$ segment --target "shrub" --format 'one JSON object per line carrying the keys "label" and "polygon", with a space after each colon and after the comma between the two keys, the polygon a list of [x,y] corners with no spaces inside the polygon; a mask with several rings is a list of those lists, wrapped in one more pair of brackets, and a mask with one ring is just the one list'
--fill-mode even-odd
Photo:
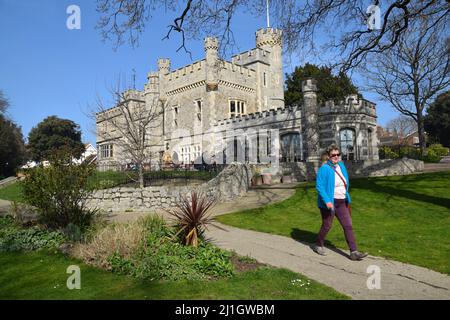
{"label": "shrub", "polygon": [[429,146],[428,151],[433,151],[433,153],[440,157],[448,156],[449,154],[449,148],[445,147],[444,147],[440,144],[433,144]]}
{"label": "shrub", "polygon": [[72,223],[83,229],[89,226],[97,210],[91,210],[86,207],[86,203],[89,193],[86,189],[87,180],[94,167],[86,165],[74,165],[69,158],[63,154],[52,159],[50,167],[38,167],[30,170],[22,183],[24,199],[29,204],[37,208],[40,221],[47,226],[51,228],[63,228]]}
{"label": "shrub", "polygon": [[90,264],[96,265],[118,273],[130,275],[139,278],[152,279],[161,279],[174,281],[187,279],[194,280],[216,277],[229,276],[233,274],[233,266],[230,260],[231,254],[204,242],[200,242],[197,248],[180,244],[174,237],[174,232],[160,216],[149,216],[129,224],[119,224],[102,229],[86,243],[75,245],[72,254]]}
{"label": "shrub", "polygon": [[177,226],[179,235],[181,233],[183,243],[190,246],[196,247],[198,246],[199,238],[203,235],[205,227],[209,224],[211,224],[213,220],[208,212],[215,203],[217,201],[212,198],[208,198],[204,195],[196,192],[192,192],[190,198],[182,196],[175,209],[173,210],[169,210],[168,213],[175,218],[175,222]]}
{"label": "shrub", "polygon": [[426,162],[433,163],[438,163],[440,161],[441,157],[437,155],[435,151],[433,149],[429,149],[427,152],[427,155],[423,157],[421,157],[421,161],[422,160]]}
{"label": "shrub", "polygon": [[47,230],[37,226],[27,228],[23,228],[10,217],[2,217],[0,220],[0,252],[11,251],[25,251],[56,248],[65,241],[64,235],[60,232]]}
{"label": "shrub", "polygon": [[399,151],[399,157],[407,157],[411,159],[419,159],[421,155],[420,153],[420,149],[418,148],[406,146],[405,147],[401,147]]}
{"label": "shrub", "polygon": [[386,146],[384,146],[379,148],[379,155],[380,159],[395,159],[399,158],[399,154],[393,151],[390,147]]}

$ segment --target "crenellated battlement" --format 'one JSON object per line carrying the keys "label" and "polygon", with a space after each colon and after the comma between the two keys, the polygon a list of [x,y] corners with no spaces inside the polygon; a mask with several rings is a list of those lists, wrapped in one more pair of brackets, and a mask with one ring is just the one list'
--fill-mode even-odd
{"label": "crenellated battlement", "polygon": [[[214,125],[220,127],[226,126],[228,124],[242,121],[247,122],[251,122],[252,120],[264,118],[264,121],[268,123],[277,121],[282,120],[288,116],[294,114],[293,119],[299,119],[301,115],[301,106],[287,106],[283,108],[271,109],[259,112],[256,112],[225,119],[218,120]],[[250,123],[246,123],[243,125],[251,125]],[[279,119],[281,115],[283,119]]]}
{"label": "crenellated battlement", "polygon": [[204,40],[204,48],[207,52],[207,50],[212,50],[217,51],[219,46],[218,39],[215,37],[206,37]]}
{"label": "crenellated battlement", "polygon": [[282,44],[282,30],[271,28],[262,28],[264,29],[259,29],[256,33],[256,44],[258,48],[260,48],[264,46],[277,46],[275,45],[281,46]]}
{"label": "crenellated battlement", "polygon": [[159,59],[158,60],[158,70],[165,72],[163,73],[168,73],[170,70],[170,59],[166,58],[161,58]]}
{"label": "crenellated battlement", "polygon": [[190,76],[197,73],[202,72],[201,76],[204,77],[205,59],[195,62],[194,63],[177,69],[170,72],[167,76],[168,81],[173,81],[179,78],[185,77],[186,76]]}
{"label": "crenellated battlement", "polygon": [[344,101],[340,101],[337,105],[333,100],[326,101],[319,109],[319,114],[330,113],[362,113],[367,114],[372,116],[376,116],[376,104],[367,100],[358,98],[358,95],[348,95]]}
{"label": "crenellated battlement", "polygon": [[253,49],[239,54],[232,57],[232,63],[241,65],[245,65],[257,62],[261,62],[270,65],[270,52],[261,48],[255,48]]}
{"label": "crenellated battlement", "polygon": [[142,92],[138,90],[133,89],[129,89],[125,91],[124,90],[123,96],[125,100],[131,99],[138,100],[143,100]]}
{"label": "crenellated battlement", "polygon": [[154,83],[156,77],[157,78],[159,77],[159,73],[157,72],[148,72],[147,76],[147,80],[151,83],[153,81]]}
{"label": "crenellated battlement", "polygon": [[256,75],[256,71],[254,70],[241,65],[237,64],[227,61],[221,61],[221,68],[220,68],[222,72],[225,70],[238,73],[250,77],[255,77]]}

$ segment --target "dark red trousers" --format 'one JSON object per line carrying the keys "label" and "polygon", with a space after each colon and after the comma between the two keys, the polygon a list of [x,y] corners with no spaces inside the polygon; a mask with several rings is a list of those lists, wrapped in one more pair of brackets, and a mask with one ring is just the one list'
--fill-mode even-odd
{"label": "dark red trousers", "polygon": [[334,199],[335,210],[334,212],[330,210],[321,208],[320,209],[322,217],[322,225],[318,235],[317,242],[318,245],[323,246],[324,244],[325,238],[330,229],[331,229],[334,217],[335,216],[337,217],[343,229],[346,241],[351,251],[356,251],[357,249],[355,238],[353,231],[352,224],[352,219],[349,212],[345,199]]}

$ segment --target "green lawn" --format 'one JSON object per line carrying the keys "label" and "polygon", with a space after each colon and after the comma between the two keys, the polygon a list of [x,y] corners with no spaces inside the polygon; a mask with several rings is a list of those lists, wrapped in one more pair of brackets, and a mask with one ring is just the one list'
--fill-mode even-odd
{"label": "green lawn", "polygon": [[[360,250],[367,251],[371,254],[426,267],[444,273],[450,274],[450,172],[439,172],[414,175],[355,179],[350,181],[350,192],[352,197],[353,221],[356,238]],[[316,204],[317,195],[313,184],[297,186],[295,195],[282,202],[261,208],[221,216],[217,218],[220,222],[242,228],[277,234],[308,242],[314,242],[321,223],[320,214]],[[333,228],[327,236],[328,243],[325,244],[347,249],[347,245],[339,222],[335,219]]]}
{"label": "green lawn", "polygon": [[16,182],[12,184],[3,188],[0,188],[0,199],[12,201],[23,202],[22,191],[20,183]]}
{"label": "green lawn", "polygon": [[[0,299],[167,299],[253,299],[349,299],[347,297],[330,288],[311,280],[309,286],[307,278],[287,270],[264,267],[255,270],[237,274],[231,278],[209,281],[188,281],[172,282],[136,280],[130,277],[115,274],[85,265],[80,262],[66,257],[59,253],[39,251],[23,253],[0,253],[0,264],[2,268],[0,274]],[[69,265],[78,265],[81,270],[81,290],[69,290],[66,286],[67,279],[70,275],[65,273]],[[292,281],[300,278],[305,285],[301,286],[299,282]]]}

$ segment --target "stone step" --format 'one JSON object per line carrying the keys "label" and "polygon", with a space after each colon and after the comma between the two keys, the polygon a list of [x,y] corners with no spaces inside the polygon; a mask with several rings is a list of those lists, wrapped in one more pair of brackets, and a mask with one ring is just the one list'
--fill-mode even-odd
{"label": "stone step", "polygon": [[440,162],[442,163],[425,163],[424,166],[423,172],[429,172],[446,171],[450,171],[450,163],[444,163]]}

